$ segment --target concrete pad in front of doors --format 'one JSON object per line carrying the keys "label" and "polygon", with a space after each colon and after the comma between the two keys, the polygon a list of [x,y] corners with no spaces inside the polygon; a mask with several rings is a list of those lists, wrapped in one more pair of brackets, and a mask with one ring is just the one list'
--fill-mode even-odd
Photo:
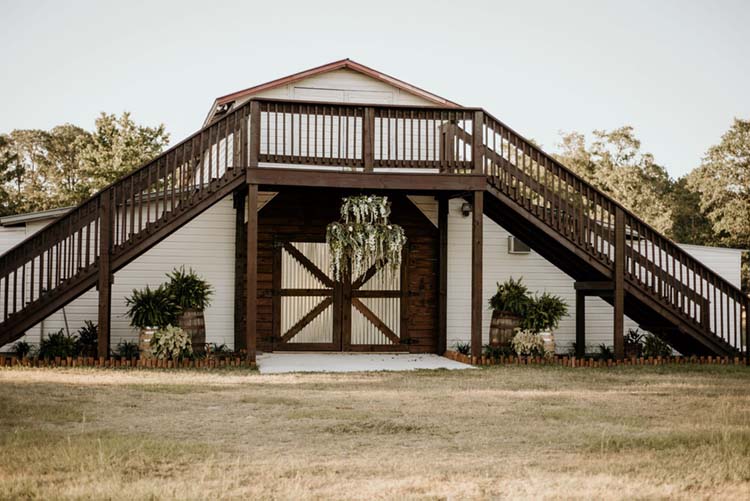
{"label": "concrete pad in front of doors", "polygon": [[464,369],[473,369],[471,365],[458,362],[433,354],[370,354],[348,353],[280,353],[276,352],[262,354],[257,357],[259,372],[263,374],[274,374],[298,372],[351,372],[374,371],[403,371],[439,369],[457,370]]}

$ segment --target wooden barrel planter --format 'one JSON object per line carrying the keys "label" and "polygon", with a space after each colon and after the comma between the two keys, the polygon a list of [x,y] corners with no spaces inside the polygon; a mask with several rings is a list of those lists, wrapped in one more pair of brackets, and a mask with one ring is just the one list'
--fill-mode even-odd
{"label": "wooden barrel planter", "polygon": [[139,338],[139,348],[140,358],[145,360],[146,359],[152,358],[152,353],[150,344],[151,340],[158,329],[154,327],[146,327],[140,329]]}
{"label": "wooden barrel planter", "polygon": [[493,311],[490,328],[490,345],[494,347],[509,347],[515,330],[520,324],[521,319],[520,317],[504,311]]}
{"label": "wooden barrel planter", "polygon": [[185,309],[178,317],[178,324],[190,337],[194,353],[199,354],[203,354],[205,350],[206,338],[205,319],[203,310],[191,309]]}

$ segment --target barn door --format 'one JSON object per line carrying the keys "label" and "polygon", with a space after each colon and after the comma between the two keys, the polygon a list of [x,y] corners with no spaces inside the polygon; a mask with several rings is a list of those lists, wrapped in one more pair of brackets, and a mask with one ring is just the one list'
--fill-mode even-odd
{"label": "barn door", "polygon": [[329,253],[327,244],[320,242],[284,242],[276,245],[274,260],[274,350],[338,351],[397,351],[403,349],[401,341],[403,325],[406,312],[402,286],[405,281],[406,266],[399,272],[393,273],[383,269],[376,271],[374,266],[370,266],[362,275],[353,279],[346,277],[340,282],[334,282],[329,272]]}
{"label": "barn door", "polygon": [[395,273],[383,267],[378,271],[372,264],[362,275],[356,278],[344,287],[344,307],[350,309],[344,313],[345,318],[350,315],[349,330],[345,327],[343,335],[344,349],[350,351],[397,351],[402,349],[401,335],[406,303],[402,298],[402,284],[404,280],[405,268]]}
{"label": "barn door", "polygon": [[340,317],[341,285],[334,282],[327,271],[329,257],[327,244],[319,242],[283,242],[276,246],[274,260],[274,341],[275,349],[308,350],[319,350],[324,351],[339,350],[341,345],[340,330]]}

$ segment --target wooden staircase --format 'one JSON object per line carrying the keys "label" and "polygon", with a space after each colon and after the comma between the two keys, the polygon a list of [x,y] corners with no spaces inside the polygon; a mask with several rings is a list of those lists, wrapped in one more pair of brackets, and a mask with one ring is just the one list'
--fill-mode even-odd
{"label": "wooden staircase", "polygon": [[106,294],[111,275],[228,194],[247,183],[250,168],[269,167],[337,168],[350,175],[377,176],[380,169],[421,176],[470,175],[487,177],[483,212],[576,280],[621,283],[626,314],[659,335],[684,354],[738,355],[747,349],[748,326],[741,319],[750,308],[749,297],[616,202],[480,108],[382,106],[255,99],[229,112],[150,162],[112,184],[0,257],[0,346],[18,339],[27,330],[95,285]]}

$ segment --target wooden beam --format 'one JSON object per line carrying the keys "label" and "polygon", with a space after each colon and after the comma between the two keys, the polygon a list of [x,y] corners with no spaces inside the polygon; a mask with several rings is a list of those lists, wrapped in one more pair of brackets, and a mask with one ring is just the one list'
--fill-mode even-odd
{"label": "wooden beam", "polygon": [[610,291],[614,290],[614,281],[576,281],[574,284],[574,289],[578,291]]}
{"label": "wooden beam", "polygon": [[245,325],[244,322],[246,284],[245,277],[247,260],[246,257],[247,243],[245,216],[247,191],[246,186],[234,192],[235,222],[235,309],[234,314],[235,326],[234,347],[237,351],[246,349]]}
{"label": "wooden beam", "polygon": [[439,241],[439,275],[438,279],[439,287],[439,296],[438,309],[439,313],[438,326],[437,353],[441,355],[447,350],[447,268],[448,249],[447,247],[448,241],[448,219],[449,199],[441,196],[438,200],[438,219]]}
{"label": "wooden beam", "polygon": [[614,274],[614,297],[613,301],[614,311],[614,347],[615,357],[619,360],[624,359],[624,317],[625,253],[625,215],[623,210],[618,206],[615,212],[615,251]]}
{"label": "wooden beam", "polygon": [[364,167],[364,171],[369,172],[373,170],[374,160],[374,130],[375,120],[373,107],[365,107],[364,111],[362,131],[362,146]]}
{"label": "wooden beam", "polygon": [[482,313],[483,309],[482,290],[483,252],[482,254],[483,238],[483,191],[475,191],[473,198],[472,223],[472,251],[471,274],[471,353],[472,357],[480,357],[482,348]]}
{"label": "wooden beam", "polygon": [[98,347],[98,358],[108,358],[110,346],[111,298],[112,268],[111,263],[113,220],[111,206],[111,190],[107,190],[101,195],[100,216],[100,222],[99,226],[100,234],[100,253],[98,267],[98,335],[97,339]]}
{"label": "wooden beam", "polygon": [[581,358],[585,356],[586,339],[585,338],[585,306],[586,294],[581,290],[576,290],[576,356]]}
{"label": "wooden beam", "polygon": [[307,187],[399,190],[422,191],[440,191],[444,190],[459,191],[472,191],[483,190],[487,185],[487,179],[484,175],[459,174],[371,172],[346,172],[331,170],[276,168],[271,167],[247,168],[247,183],[269,186],[302,186]]}
{"label": "wooden beam", "polygon": [[[256,358],[257,338],[257,297],[258,285],[257,281],[258,271],[258,214],[257,210],[247,210],[247,228],[246,232],[247,252],[247,268],[246,272],[247,280],[247,287],[245,327],[247,356],[249,361],[254,362]],[[248,187],[247,208],[257,208],[258,202],[258,186],[251,184]]]}

